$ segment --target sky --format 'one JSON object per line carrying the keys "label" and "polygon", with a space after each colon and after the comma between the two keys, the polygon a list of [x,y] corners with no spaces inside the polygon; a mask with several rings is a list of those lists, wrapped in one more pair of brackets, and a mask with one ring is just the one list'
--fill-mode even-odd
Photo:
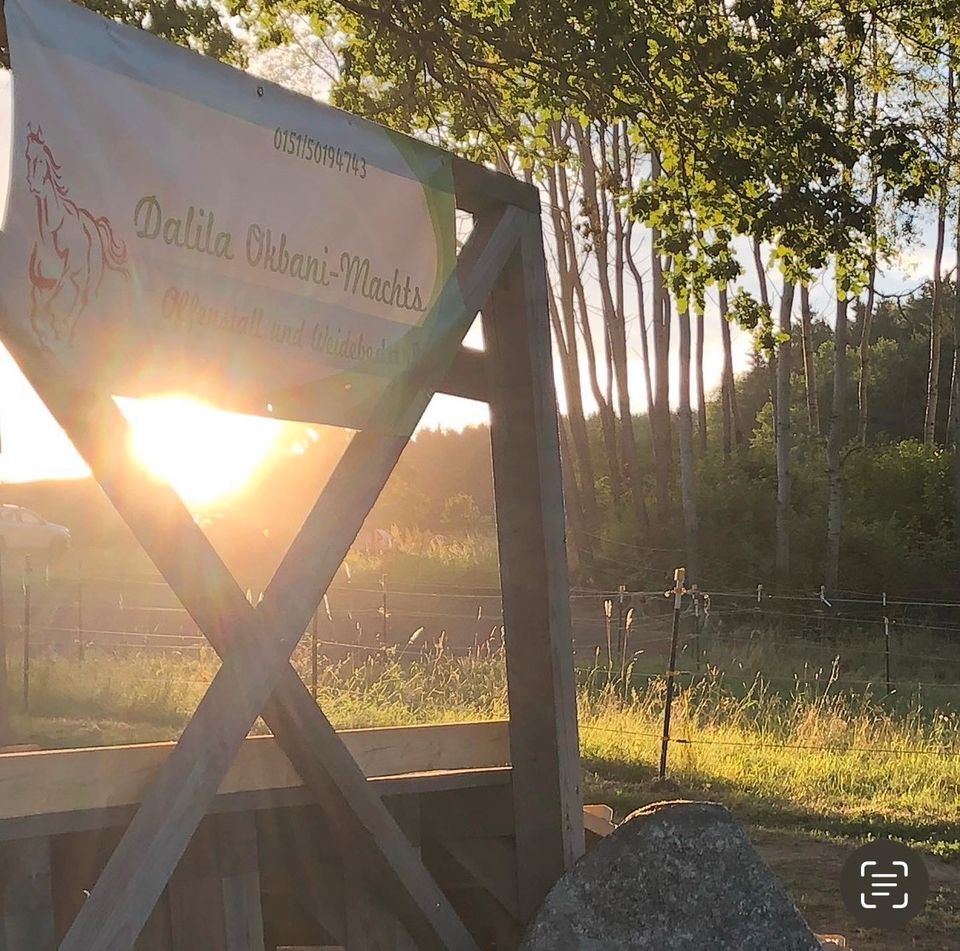
{"label": "sky", "polygon": [[[121,407],[132,423],[135,440],[134,450],[158,473],[191,488],[194,499],[214,497],[217,480],[236,480],[253,471],[259,459],[276,448],[283,423],[276,420],[246,418],[198,407],[186,400],[170,398],[150,405],[150,401],[123,401]],[[43,479],[78,478],[89,474],[86,466],[25,379],[6,350],[0,344],[0,483]],[[460,428],[489,420],[486,405],[438,394],[427,409],[420,427]],[[922,233],[919,245],[881,280],[886,291],[901,291],[918,283],[930,270],[930,243]],[[719,318],[715,299],[707,299],[704,375],[708,393],[718,389],[722,364]],[[632,403],[637,412],[646,410],[642,370],[639,320],[635,313],[628,316],[629,377]],[[0,69],[0,140],[10,141],[10,72]],[[733,326],[735,372],[742,372],[750,365],[750,336]],[[832,289],[826,284],[815,287],[810,294],[814,308],[829,316]],[[9,147],[0,149],[0,221],[9,177]],[[600,309],[595,276],[587,278],[590,306]],[[208,478],[186,479],[185,466],[204,466]],[[483,347],[478,322],[465,340],[467,345]],[[672,403],[677,401],[676,336],[674,332]],[[757,292],[748,277],[743,286]],[[592,408],[589,394],[585,394],[587,411]],[[640,249],[641,259],[650,257]]]}

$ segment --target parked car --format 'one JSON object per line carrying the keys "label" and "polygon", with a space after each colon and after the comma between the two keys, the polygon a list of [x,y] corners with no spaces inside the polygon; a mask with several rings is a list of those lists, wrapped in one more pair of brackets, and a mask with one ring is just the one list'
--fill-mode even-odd
{"label": "parked car", "polygon": [[0,551],[37,552],[51,558],[62,554],[68,549],[70,542],[70,532],[66,527],[46,520],[32,511],[17,505],[6,503],[0,505]]}

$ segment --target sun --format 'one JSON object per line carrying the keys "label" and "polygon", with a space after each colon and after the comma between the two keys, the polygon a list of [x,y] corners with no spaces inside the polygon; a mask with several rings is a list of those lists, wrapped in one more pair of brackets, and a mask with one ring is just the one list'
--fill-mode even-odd
{"label": "sun", "polygon": [[188,396],[172,394],[148,399],[118,399],[117,403],[130,423],[132,453],[157,477],[167,481],[191,509],[203,509],[225,500],[243,487],[276,447],[284,424],[280,420],[242,415],[221,410]]}

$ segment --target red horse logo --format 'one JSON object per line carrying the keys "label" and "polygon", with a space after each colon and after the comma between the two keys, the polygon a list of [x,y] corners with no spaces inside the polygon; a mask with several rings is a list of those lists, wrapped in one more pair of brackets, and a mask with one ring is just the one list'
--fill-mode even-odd
{"label": "red horse logo", "polygon": [[91,300],[97,295],[106,269],[128,276],[126,243],[116,240],[109,219],[95,216],[72,201],[60,175],[61,169],[44,139],[42,129],[28,126],[26,153],[28,186],[35,199],[39,237],[34,245],[30,259],[29,273],[32,289],[31,326],[41,346],[47,347],[50,336],[72,342],[78,320]]}

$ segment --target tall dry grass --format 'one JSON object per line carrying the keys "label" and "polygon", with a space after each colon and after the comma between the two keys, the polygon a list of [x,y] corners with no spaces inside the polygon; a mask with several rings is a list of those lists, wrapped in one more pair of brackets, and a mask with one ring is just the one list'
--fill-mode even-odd
{"label": "tall dry grass", "polygon": [[[698,679],[680,681],[673,710],[670,776],[679,786],[733,803],[753,814],[828,830],[842,828],[898,830],[915,838],[941,841],[941,852],[959,848],[960,830],[960,716],[910,701],[891,706],[873,689],[845,689],[835,669],[792,685],[733,677],[712,666]],[[133,741],[177,736],[216,669],[216,657],[209,651],[200,655],[91,655],[83,662],[53,657],[35,661],[31,675],[31,713],[18,721],[29,739],[56,744]],[[498,718],[508,716],[505,665],[500,641],[491,640],[467,652],[452,652],[442,642],[413,657],[404,649],[388,648],[321,665],[317,700],[339,728]],[[662,676],[638,677],[625,691],[600,664],[581,671],[578,697],[582,756],[592,781],[629,803],[632,788],[650,783],[659,753],[665,689]],[[309,657],[302,647],[294,661],[308,681]],[[19,671],[11,670],[11,689],[19,694]]]}

